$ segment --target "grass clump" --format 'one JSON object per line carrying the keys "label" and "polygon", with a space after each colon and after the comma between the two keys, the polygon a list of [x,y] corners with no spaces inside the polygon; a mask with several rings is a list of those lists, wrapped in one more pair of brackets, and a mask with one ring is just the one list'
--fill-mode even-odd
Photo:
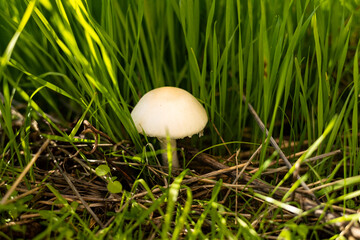
{"label": "grass clump", "polygon": [[[2,238],[87,238],[91,239],[124,238],[254,239],[259,238],[310,239],[356,237],[359,199],[359,121],[358,117],[360,12],[357,1],[277,1],[259,0],[195,1],[191,0],[173,1],[112,1],[64,1],[46,0],[12,1],[0,0],[0,55],[0,190],[2,198],[0,206],[0,233]],[[179,87],[190,91],[205,107],[210,120],[203,138],[182,139],[179,144],[180,158],[188,168],[170,173],[158,164],[157,140],[138,135],[129,113],[141,96],[151,89],[166,85]],[[254,119],[254,111],[268,131],[262,130]],[[284,163],[284,155],[294,167],[290,169]],[[107,170],[99,174],[99,166]]]}

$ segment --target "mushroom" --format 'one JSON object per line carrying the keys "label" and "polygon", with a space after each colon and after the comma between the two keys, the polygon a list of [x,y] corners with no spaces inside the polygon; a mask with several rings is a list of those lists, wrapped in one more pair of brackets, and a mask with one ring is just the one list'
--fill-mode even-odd
{"label": "mushroom", "polygon": [[169,136],[170,140],[172,155],[172,165],[177,168],[180,167],[176,151],[176,139],[181,139],[185,137],[190,137],[195,134],[202,135],[203,130],[207,123],[208,119],[205,109],[203,107],[195,97],[188,92],[182,89],[174,87],[161,87],[147,92],[139,101],[131,113],[132,118],[138,132],[143,133],[150,137],[156,137],[159,139],[161,147],[164,150],[162,154],[163,165],[168,167],[167,146],[167,136]]}

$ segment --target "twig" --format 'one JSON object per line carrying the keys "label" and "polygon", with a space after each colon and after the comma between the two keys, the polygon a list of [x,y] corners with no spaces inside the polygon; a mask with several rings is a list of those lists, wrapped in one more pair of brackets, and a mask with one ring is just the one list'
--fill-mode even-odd
{"label": "twig", "polygon": [[[119,213],[123,211],[129,204],[133,199],[133,197],[131,197],[127,200],[129,201],[126,201],[124,205],[122,205],[122,206],[119,210],[115,210],[117,214],[118,213]],[[106,222],[105,227],[107,227],[112,223],[116,216],[113,216]],[[100,230],[99,230],[96,235],[98,235],[100,232]],[[122,199],[121,200],[122,202]]]}
{"label": "twig", "polygon": [[[319,160],[328,157],[333,156],[337,154],[341,153],[341,150],[335,150],[335,151],[323,154],[310,158],[307,159],[302,162],[305,163],[306,163]],[[287,169],[287,166],[282,166],[284,167],[279,167],[276,169],[270,169],[263,172],[262,174],[272,174],[276,172],[279,172],[285,169]],[[256,168],[249,172],[251,173],[255,173],[259,168]],[[269,165],[270,167],[276,163],[274,162]],[[314,191],[312,188],[311,191]]]}
{"label": "twig", "polygon": [[[106,202],[113,203],[117,203],[122,201],[120,197],[116,198],[107,198],[97,197],[87,196],[83,196],[82,198],[87,201],[100,202]],[[73,201],[78,199],[78,197],[73,195],[61,194],[62,197],[68,200]],[[53,197],[54,195],[53,193],[45,192],[41,195],[48,197]],[[21,188],[17,188],[16,190],[20,192],[26,192],[29,190]],[[38,189],[37,191],[31,192],[34,193],[39,193]],[[10,201],[12,201],[11,199]]]}
{"label": "twig", "polygon": [[25,197],[34,193],[39,192],[39,189],[42,187],[36,187],[30,190],[26,189],[24,193],[17,196],[11,199],[6,202],[7,204],[9,203],[16,202],[16,201]]}
{"label": "twig", "polygon": [[74,185],[71,181],[67,174],[59,165],[56,159],[52,154],[51,151],[49,151],[53,159],[53,161],[56,166],[59,170],[68,184],[75,194],[79,199],[83,205],[92,216],[97,223],[98,223],[101,228],[104,228],[104,225],[97,216],[92,210],[87,203],[81,196]]}
{"label": "twig", "polygon": [[213,177],[221,174],[225,174],[231,172],[232,172],[237,169],[245,166],[247,164],[245,163],[246,164],[241,164],[230,167],[224,168],[220,168],[222,169],[214,171],[198,176],[185,180],[182,181],[182,184],[189,184],[195,182],[200,180],[198,179]]}
{"label": "twig", "polygon": [[[135,155],[134,153],[126,148],[121,144],[117,144],[106,134],[92,126],[89,121],[85,120],[83,121],[84,127],[84,129],[81,134],[90,133],[94,134],[95,142],[93,147],[91,151],[86,151],[80,148],[79,149],[74,155],[70,155],[70,159],[75,157],[81,152],[85,154],[91,154],[95,152],[98,146],[99,142],[98,135],[99,135],[105,138],[111,143],[116,146],[119,146],[125,151],[129,154],[133,156]],[[106,159],[107,163],[112,166],[116,168],[117,171],[121,172],[122,175],[125,179],[130,187],[131,187],[134,181],[134,177],[125,170],[124,170],[115,164],[114,164],[112,159],[110,158],[105,157],[102,153],[99,152],[99,154],[103,155],[103,158]]]}
{"label": "twig", "polygon": [[229,155],[231,155],[231,152],[224,140],[217,128],[214,123],[210,120],[214,129],[219,137],[220,137],[221,142],[223,143]]}
{"label": "twig", "polygon": [[23,178],[31,168],[32,166],[39,157],[41,153],[45,150],[50,142],[50,141],[48,138],[43,144],[38,151],[30,161],[28,164],[19,176],[15,182],[5,195],[0,202],[1,205],[5,205],[7,202],[7,200],[15,190]]}
{"label": "twig", "polygon": [[[251,162],[257,154],[258,154],[262,147],[262,144],[261,144],[249,159],[245,164],[240,173],[238,174],[237,175],[232,184],[235,184],[239,179],[247,167]],[[230,193],[231,189],[229,189],[226,194],[223,200],[221,201],[224,202],[225,202],[227,198]]]}
{"label": "twig", "polygon": [[355,219],[352,219],[344,228],[336,239],[336,240],[340,239],[339,240],[344,238],[345,235],[348,235],[351,230],[351,229],[354,225],[356,221]]}
{"label": "twig", "polygon": [[81,132],[81,135],[85,135],[87,133],[92,133],[94,135],[95,141],[92,149],[89,151],[84,150],[83,148],[79,148],[75,154],[69,157],[72,158],[76,156],[81,152],[85,154],[89,155],[95,152],[98,146],[98,140],[99,142],[98,135],[98,134],[91,129],[89,128],[87,128]]}
{"label": "twig", "polygon": [[0,229],[4,229],[11,226],[20,225],[27,224],[35,221],[32,219],[29,220],[23,220],[15,222],[15,221],[10,222],[6,223],[5,224],[0,226]]}
{"label": "twig", "polygon": [[[314,215],[320,218],[322,218],[326,221],[330,221],[336,218],[342,217],[340,216],[342,215],[335,212],[331,212],[324,210],[326,206],[325,204],[321,204],[319,205],[316,203],[310,200],[305,198],[302,203],[303,207],[302,208],[306,211],[313,211]],[[331,225],[338,228],[342,230],[341,234],[339,235],[344,235],[350,237],[347,239],[360,239],[360,227],[355,225],[354,225],[356,221],[348,221],[340,222],[341,221],[337,222],[331,223]],[[334,206],[329,206],[332,207]]]}
{"label": "twig", "polygon": [[133,156],[135,156],[135,153],[134,153],[130,150],[125,147],[121,144],[118,144],[109,137],[108,135],[92,126],[89,121],[85,120],[84,119],[83,125],[84,123],[85,128],[90,128],[93,132],[98,134],[105,138],[111,143],[119,146],[126,152],[130,155]]}
{"label": "twig", "polygon": [[[312,188],[311,191],[314,192],[318,191],[318,190],[332,186],[336,186],[338,184],[342,184],[344,180],[345,179],[341,179],[339,180],[323,184],[319,186]],[[358,178],[358,176],[355,176],[347,178],[350,183],[350,179],[354,179]],[[334,189],[331,190],[333,191],[338,190],[342,190],[340,188],[338,189],[334,188]]]}
{"label": "twig", "polygon": [[[248,101],[248,106],[249,110],[255,119],[260,128],[266,135],[266,137],[269,137],[269,132],[268,130],[263,123],[250,103]],[[289,161],[272,136],[270,136],[270,142],[271,144],[276,150],[279,154],[282,159],[289,169],[290,169],[293,167],[291,163]],[[320,204],[320,201],[310,189],[305,182],[301,180],[301,184],[305,190],[309,191],[308,192],[317,203]],[[246,99],[245,95],[243,95],[243,102],[245,103],[247,102]],[[299,179],[300,179],[300,177],[297,173],[296,177]]]}

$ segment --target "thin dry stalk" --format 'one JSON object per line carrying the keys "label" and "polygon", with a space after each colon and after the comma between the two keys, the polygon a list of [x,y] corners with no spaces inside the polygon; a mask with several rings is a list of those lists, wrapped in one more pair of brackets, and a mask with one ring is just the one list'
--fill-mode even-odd
{"label": "thin dry stalk", "polygon": [[[244,172],[245,170],[251,162],[260,151],[262,148],[262,144],[261,144],[249,159],[245,164],[240,173],[238,174],[237,175],[233,182],[234,185],[239,179]],[[230,193],[230,189],[229,189],[226,194],[223,200],[221,201],[224,202],[225,202],[227,198]],[[237,157],[236,158],[237,160]]]}
{"label": "thin dry stalk", "polygon": [[[262,131],[266,134],[266,137],[270,137],[270,142],[273,147],[274,147],[289,169],[293,168],[292,167],[292,165],[289,161],[272,136],[269,136],[269,132],[268,130],[263,123],[250,103],[248,101],[248,106],[249,110]],[[310,189],[304,181],[301,181],[301,185],[302,185],[304,189],[306,189],[315,201],[320,204],[320,202],[318,198],[310,191]],[[247,102],[246,99],[245,95],[243,95],[243,102],[245,103]],[[300,179],[300,176],[298,174],[296,175],[297,179]]]}
{"label": "thin dry stalk", "polygon": [[19,185],[23,178],[31,168],[36,161],[44,150],[45,150],[50,142],[50,141],[48,138],[42,145],[38,151],[30,161],[14,183],[11,187],[7,192],[0,202],[1,205],[5,205],[6,204],[8,199],[15,190],[18,185]]}
{"label": "thin dry stalk", "polygon": [[54,157],[53,156],[53,161],[56,166],[57,167],[72,190],[79,199],[83,205],[92,216],[97,223],[98,223],[101,228],[104,228],[104,225],[97,216],[92,210],[85,200],[82,197],[74,185],[71,181],[66,172],[62,170],[62,169],[59,165]]}

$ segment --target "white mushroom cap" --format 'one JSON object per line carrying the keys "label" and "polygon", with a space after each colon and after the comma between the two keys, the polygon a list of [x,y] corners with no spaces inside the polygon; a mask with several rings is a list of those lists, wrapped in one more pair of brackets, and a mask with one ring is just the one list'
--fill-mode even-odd
{"label": "white mushroom cap", "polygon": [[208,118],[205,110],[198,100],[188,92],[182,89],[174,87],[162,87],[150,91],[143,96],[134,108],[131,115],[137,129],[140,133],[145,132],[147,136],[161,138],[166,138],[168,133],[171,139],[178,139],[186,137],[190,137],[195,134],[201,133],[207,123]]}

